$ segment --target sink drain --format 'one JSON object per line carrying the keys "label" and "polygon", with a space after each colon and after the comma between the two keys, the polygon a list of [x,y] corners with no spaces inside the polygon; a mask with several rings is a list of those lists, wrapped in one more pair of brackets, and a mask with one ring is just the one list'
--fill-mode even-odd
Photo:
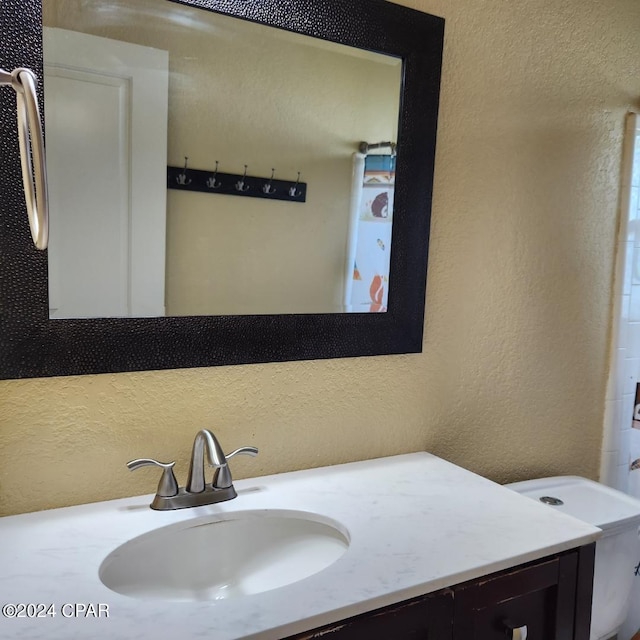
{"label": "sink drain", "polygon": [[553,497],[548,496],[544,496],[539,498],[540,501],[546,504],[552,505],[555,506],[563,505],[564,503],[561,499]]}

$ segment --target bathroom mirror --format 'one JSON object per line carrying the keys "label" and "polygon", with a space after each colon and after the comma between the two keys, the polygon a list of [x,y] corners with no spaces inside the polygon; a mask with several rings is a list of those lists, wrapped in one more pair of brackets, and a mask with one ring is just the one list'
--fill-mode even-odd
{"label": "bathroom mirror", "polygon": [[[150,313],[132,313],[133,317],[105,317],[122,314],[99,311],[99,318],[55,316],[55,287],[49,293],[47,254],[32,250],[23,209],[15,128],[15,106],[6,94],[1,96],[0,123],[6,145],[1,149],[2,208],[0,215],[0,373],[3,378],[29,377],[416,352],[421,351],[431,198],[444,20],[380,0],[269,0],[255,3],[238,0],[162,1],[181,29],[192,28],[194,41],[216,35],[230,40],[261,40],[251,28],[273,33],[285,72],[292,41],[315,57],[336,54],[334,47],[350,48],[346,59],[391,71],[392,80],[362,75],[362,86],[385,89],[384,124],[376,130],[338,134],[325,124],[326,138],[339,137],[340,161],[335,152],[310,150],[299,129],[289,141],[270,137],[269,118],[276,118],[281,109],[266,95],[263,112],[270,117],[252,126],[250,139],[269,144],[232,143],[238,136],[230,132],[227,146],[208,155],[195,147],[194,137],[169,135],[169,164],[178,164],[191,154],[193,163],[189,169],[213,170],[217,159],[221,171],[240,175],[252,159],[263,189],[280,158],[283,173],[275,176],[296,185],[298,171],[309,180],[306,202],[277,202],[266,199],[235,197],[234,214],[254,221],[261,215],[272,218],[262,229],[265,244],[273,244],[284,228],[302,224],[306,211],[316,226],[301,227],[301,237],[338,236],[342,251],[328,260],[332,270],[341,272],[341,288],[332,285],[331,304],[316,304],[313,291],[327,276],[309,286],[310,303],[302,301],[303,293],[291,290],[290,299],[275,306],[207,307],[211,294],[196,289],[191,306]],[[312,211],[313,190],[319,175],[304,156],[318,155],[320,162],[341,165],[335,174],[352,195],[353,156],[365,134],[371,144],[388,138],[394,143],[375,160],[393,162],[393,190],[384,216],[373,222],[389,227],[389,237],[374,233],[378,250],[388,252],[388,274],[384,282],[384,304],[370,285],[365,306],[349,307],[344,283],[357,276],[357,262],[343,248],[349,243],[348,224],[322,219],[336,204]],[[7,44],[2,53],[4,67],[29,66],[42,78],[42,4],[37,0],[2,4],[0,22]],[[180,216],[188,217],[203,203],[208,209],[229,196],[207,193],[169,192],[164,197],[180,200]],[[377,119],[340,96],[323,106],[330,112],[343,106],[353,121]],[[319,111],[331,90],[295,98],[297,113]],[[101,26],[113,20],[121,0],[79,3],[98,6]],[[196,223],[184,246],[204,245],[204,253],[213,240]],[[277,95],[285,97],[297,74],[290,72],[272,76]],[[220,268],[195,262],[202,279],[220,281]],[[210,94],[242,95],[242,73],[234,86],[219,87]],[[233,110],[233,99],[226,101],[225,118],[249,113],[241,101]],[[210,65],[223,64],[227,70],[234,58],[229,47],[227,58],[211,55]],[[192,111],[204,139],[210,133],[200,113]],[[249,263],[257,250],[240,244],[238,252]],[[325,70],[323,80],[327,86],[344,82]],[[169,75],[169,79],[189,84],[189,76]],[[311,263],[311,244],[299,251]],[[232,290],[240,281],[236,274],[225,287]],[[252,304],[259,296],[255,292],[244,295]],[[86,248],[97,253],[101,247],[94,242]],[[258,278],[260,258],[251,267]],[[348,212],[342,185],[341,205]],[[289,270],[305,270],[304,261]],[[268,146],[274,147],[273,161],[268,157]],[[182,138],[192,150],[179,148]],[[251,29],[245,35],[235,24]],[[189,287],[178,283],[176,293]],[[228,22],[210,22],[216,16]],[[218,251],[225,244],[216,238]],[[68,30],[69,24],[52,26]]]}
{"label": "bathroom mirror", "polygon": [[[164,0],[48,0],[43,6],[44,42],[44,88],[50,202],[49,301],[51,318],[131,317],[358,312],[385,312],[387,301],[393,213],[394,171],[402,71],[402,59],[302,35]],[[372,143],[365,156],[359,151],[360,140]],[[259,181],[243,179],[244,168]],[[175,169],[167,180],[167,164]]]}

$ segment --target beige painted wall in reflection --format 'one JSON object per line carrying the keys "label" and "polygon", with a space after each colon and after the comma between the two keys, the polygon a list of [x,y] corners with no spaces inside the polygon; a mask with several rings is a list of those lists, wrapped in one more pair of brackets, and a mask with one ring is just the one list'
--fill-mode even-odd
{"label": "beige painted wall in reflection", "polygon": [[55,0],[44,3],[44,24],[168,50],[170,63],[168,165],[182,166],[187,155],[190,168],[213,169],[218,159],[220,172],[241,173],[246,163],[250,175],[269,177],[274,167],[276,179],[295,180],[298,170],[309,187],[305,204],[169,190],[167,204],[166,315],[333,312],[341,310],[348,229],[348,207],[351,184],[351,157],[359,141],[396,140],[401,69],[399,61],[380,62],[368,54],[345,55],[326,44],[305,38],[180,5],[156,0],[87,3],[81,0]]}

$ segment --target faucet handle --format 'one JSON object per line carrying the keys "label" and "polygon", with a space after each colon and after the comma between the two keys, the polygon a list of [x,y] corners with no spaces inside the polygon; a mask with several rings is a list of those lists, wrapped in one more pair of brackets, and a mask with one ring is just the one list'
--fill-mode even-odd
{"label": "faucet handle", "polygon": [[242,447],[235,450],[229,454],[225,456],[227,460],[238,454],[254,456],[255,457],[258,453],[258,448],[251,446],[245,446],[247,447]]}
{"label": "faucet handle", "polygon": [[[224,489],[232,486],[232,476],[228,464],[226,463],[215,470],[212,486],[215,489]],[[246,455],[255,456],[259,453],[257,447],[248,446],[239,448],[227,455],[225,455],[225,460],[227,461],[235,455]]]}
{"label": "faucet handle", "polygon": [[178,492],[178,485],[173,470],[175,462],[165,463],[157,461],[153,459],[145,458],[147,459],[136,459],[128,462],[126,466],[132,471],[145,466],[157,466],[163,469],[163,473],[159,482],[156,496],[167,497],[177,496]]}

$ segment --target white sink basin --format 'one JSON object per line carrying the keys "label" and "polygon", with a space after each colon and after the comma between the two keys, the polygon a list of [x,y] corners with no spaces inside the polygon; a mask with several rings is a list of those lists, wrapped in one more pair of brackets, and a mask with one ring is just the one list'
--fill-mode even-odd
{"label": "white sink basin", "polygon": [[261,511],[243,511],[217,516],[209,516],[161,528],[133,539],[119,547],[106,557],[99,570],[100,579],[109,588],[119,593],[138,598],[177,601],[201,601],[225,599],[268,591],[307,578],[332,564],[345,553],[349,543],[348,534],[338,523],[315,514],[297,511],[265,510]]}

